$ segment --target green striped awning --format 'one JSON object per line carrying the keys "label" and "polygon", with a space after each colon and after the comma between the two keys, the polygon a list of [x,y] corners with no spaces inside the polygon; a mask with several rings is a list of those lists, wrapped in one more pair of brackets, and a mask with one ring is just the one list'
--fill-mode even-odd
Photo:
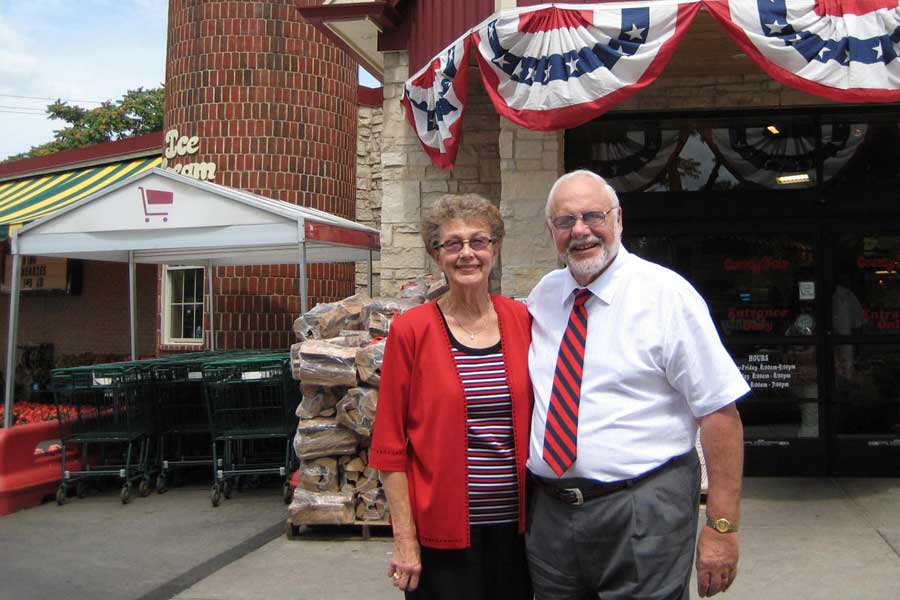
{"label": "green striped awning", "polygon": [[5,239],[12,230],[99,191],[116,182],[160,165],[162,158],[158,157],[136,159],[87,168],[17,180],[0,184],[0,239]]}

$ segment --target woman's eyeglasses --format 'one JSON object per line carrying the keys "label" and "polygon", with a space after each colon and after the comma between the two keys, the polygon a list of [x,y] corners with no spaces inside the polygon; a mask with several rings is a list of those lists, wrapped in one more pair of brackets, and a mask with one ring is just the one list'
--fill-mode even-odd
{"label": "woman's eyeglasses", "polygon": [[454,238],[448,240],[441,244],[437,244],[435,248],[443,248],[449,254],[456,254],[462,251],[463,246],[467,243],[472,251],[483,251],[489,248],[490,244],[495,241],[490,238],[482,236],[477,236],[466,240]]}
{"label": "woman's eyeglasses", "polygon": [[607,215],[619,206],[615,206],[606,211],[591,211],[582,213],[580,217],[573,215],[561,215],[550,219],[550,223],[557,229],[562,230],[572,229],[580,218],[587,227],[596,227],[601,225],[605,222]]}

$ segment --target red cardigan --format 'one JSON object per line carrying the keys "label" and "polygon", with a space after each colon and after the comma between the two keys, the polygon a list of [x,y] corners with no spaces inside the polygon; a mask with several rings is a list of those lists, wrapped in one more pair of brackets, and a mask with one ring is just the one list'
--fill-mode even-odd
{"label": "red cardigan", "polygon": [[[382,471],[407,472],[413,517],[421,544],[432,548],[457,549],[470,547],[467,469],[467,418],[464,392],[451,351],[451,344],[436,304],[430,303],[411,310],[393,321],[385,348],[378,405],[368,464]],[[525,532],[525,473],[533,397],[528,371],[528,353],[530,341],[530,316],[524,304],[495,294],[492,299],[498,318],[505,368],[511,394],[519,494],[519,532]]]}

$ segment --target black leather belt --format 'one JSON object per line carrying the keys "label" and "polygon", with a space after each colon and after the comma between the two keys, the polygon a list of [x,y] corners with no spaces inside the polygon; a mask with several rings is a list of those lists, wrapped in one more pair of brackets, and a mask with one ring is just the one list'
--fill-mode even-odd
{"label": "black leather belt", "polygon": [[589,500],[612,494],[635,485],[640,482],[662,471],[679,464],[688,459],[695,452],[692,450],[686,454],[676,457],[657,467],[634,478],[613,482],[603,482],[595,480],[580,478],[552,479],[540,477],[529,473],[531,479],[547,494],[565,504],[572,506],[580,506]]}
{"label": "black leather belt", "polygon": [[532,478],[545,493],[565,504],[572,506],[582,506],[585,501],[611,494],[633,485],[631,480],[626,480],[609,483],[587,480],[577,484],[572,480],[556,480],[539,477],[533,475]]}

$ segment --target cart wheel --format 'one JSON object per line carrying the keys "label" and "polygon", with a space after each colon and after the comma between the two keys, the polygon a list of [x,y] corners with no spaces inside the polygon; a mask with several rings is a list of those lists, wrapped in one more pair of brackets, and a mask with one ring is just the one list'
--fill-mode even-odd
{"label": "cart wheel", "polygon": [[283,499],[285,504],[290,504],[293,498],[293,494],[291,489],[290,482],[286,481],[283,486]]}
{"label": "cart wheel", "polygon": [[210,497],[212,506],[215,507],[219,506],[221,500],[222,490],[219,484],[213,484],[210,491]]}
{"label": "cart wheel", "polygon": [[138,492],[141,497],[145,497],[149,495],[151,490],[150,486],[150,482],[148,478],[145,478],[140,481],[138,488]]}
{"label": "cart wheel", "polygon": [[165,474],[158,474],[156,481],[156,489],[159,494],[165,493],[168,490],[167,485],[167,479]]}
{"label": "cart wheel", "polygon": [[67,503],[67,492],[66,487],[63,483],[58,488],[56,492],[56,500],[57,504],[61,506]]}
{"label": "cart wheel", "polygon": [[222,485],[223,494],[225,499],[229,499],[231,498],[234,486],[231,480],[225,480]]}
{"label": "cart wheel", "polygon": [[126,483],[122,488],[120,493],[120,497],[122,504],[128,504],[131,500],[131,488],[130,484]]}
{"label": "cart wheel", "polygon": [[76,494],[78,498],[82,499],[86,497],[86,485],[83,481],[79,481],[76,485]]}
{"label": "cart wheel", "polygon": [[299,527],[295,525],[288,521],[286,528],[286,538],[289,540],[295,540],[299,533]]}

